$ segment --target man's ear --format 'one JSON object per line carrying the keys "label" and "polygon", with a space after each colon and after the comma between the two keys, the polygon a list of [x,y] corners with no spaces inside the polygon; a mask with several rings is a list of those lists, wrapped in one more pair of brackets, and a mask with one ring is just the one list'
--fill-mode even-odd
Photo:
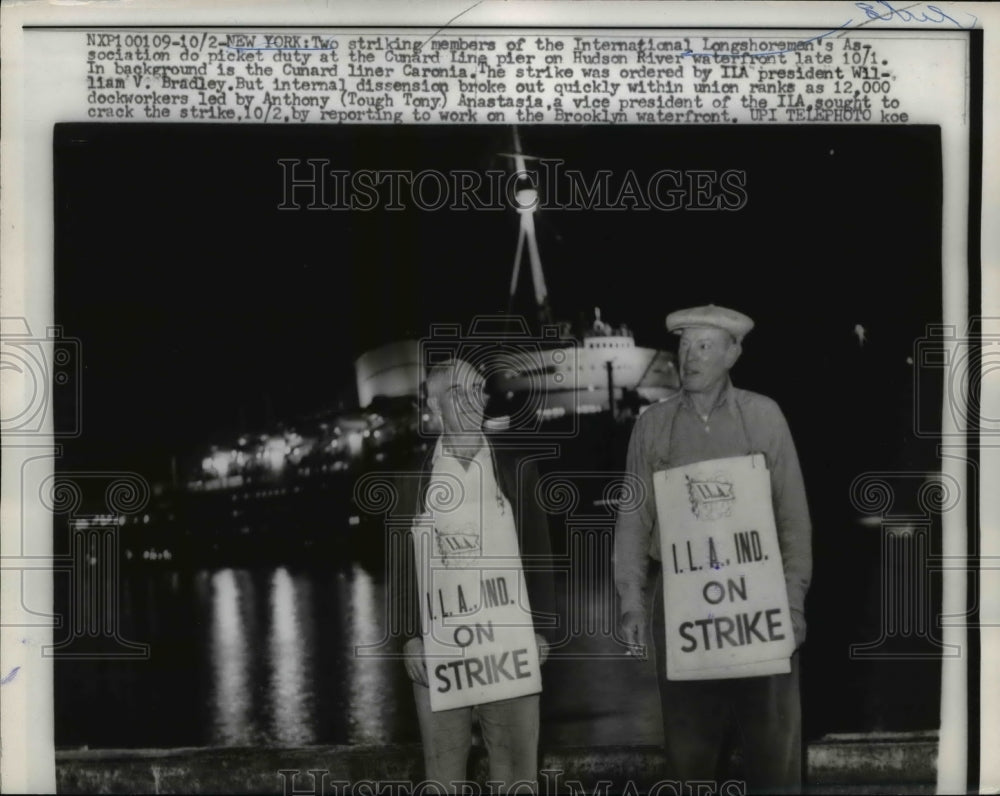
{"label": "man's ear", "polygon": [[737,342],[730,345],[725,356],[725,361],[727,369],[732,368],[742,353],[742,347],[740,343]]}
{"label": "man's ear", "polygon": [[436,394],[432,394],[427,396],[426,403],[432,414],[439,416],[441,415],[441,411],[440,396]]}

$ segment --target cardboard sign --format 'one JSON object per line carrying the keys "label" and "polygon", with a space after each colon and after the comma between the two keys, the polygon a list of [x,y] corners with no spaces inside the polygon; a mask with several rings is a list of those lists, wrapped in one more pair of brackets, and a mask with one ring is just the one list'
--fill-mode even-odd
{"label": "cardboard sign", "polygon": [[664,581],[664,602],[666,625],[667,678],[671,680],[716,679],[789,673],[794,638],[772,504],[769,473],[762,455],[716,459],[656,472],[653,478],[659,528]]}
{"label": "cardboard sign", "polygon": [[541,691],[540,667],[533,623],[519,557],[502,559],[494,557],[470,559],[461,566],[449,565],[437,554],[433,539],[433,520],[413,528],[425,658],[432,711],[441,711],[537,693]]}

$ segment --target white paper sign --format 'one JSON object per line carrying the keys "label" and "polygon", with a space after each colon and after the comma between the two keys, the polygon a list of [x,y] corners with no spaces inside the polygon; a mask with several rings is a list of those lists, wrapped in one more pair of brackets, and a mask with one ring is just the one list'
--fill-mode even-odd
{"label": "white paper sign", "polygon": [[533,624],[519,557],[478,559],[459,567],[447,563],[437,554],[433,539],[433,526],[431,522],[413,527],[419,593],[421,601],[421,623],[432,710],[439,711],[539,693],[541,689],[540,667]]}
{"label": "white paper sign", "polygon": [[666,626],[667,678],[671,680],[714,679],[768,675],[790,671],[789,659],[794,649],[794,638],[771,498],[769,475],[763,455],[716,459],[656,472],[653,479],[659,527],[664,579],[664,602]]}

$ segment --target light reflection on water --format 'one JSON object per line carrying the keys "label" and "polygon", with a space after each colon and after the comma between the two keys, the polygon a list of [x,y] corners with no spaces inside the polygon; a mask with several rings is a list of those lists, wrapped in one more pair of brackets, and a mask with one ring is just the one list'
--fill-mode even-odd
{"label": "light reflection on water", "polygon": [[[377,654],[385,631],[385,587],[357,564],[347,573],[295,573],[284,567],[253,573],[244,569],[225,569],[210,573],[203,571],[195,575],[196,587],[209,580],[210,592],[199,589],[205,611],[210,614],[208,640],[210,732],[207,743],[225,746],[256,744],[298,746],[330,741],[322,725],[321,702],[332,685],[335,701],[344,708],[337,718],[346,743],[384,743],[395,739],[396,694],[391,686],[399,661],[380,659]],[[339,667],[320,667],[323,644],[319,633],[334,634]],[[374,647],[375,655],[359,656],[355,650]],[[268,608],[258,619],[257,606]],[[335,679],[340,682],[321,682],[316,678]],[[338,621],[342,629],[336,639]]]}
{"label": "light reflection on water", "polygon": [[[123,631],[127,639],[151,645],[148,659],[55,660],[55,741],[60,747],[123,748],[163,748],[201,746],[410,743],[419,740],[411,685],[399,660],[384,653],[396,652],[395,643],[386,643],[386,585],[377,572],[333,563],[304,567],[134,570],[123,574],[121,597]],[[582,632],[544,668],[543,735],[547,743],[558,745],[655,744],[662,741],[654,668],[621,655],[617,642],[602,633]],[[827,672],[838,672],[854,679],[830,697],[828,685],[804,691],[804,700],[813,699],[814,732],[933,728],[937,721],[938,661],[881,666],[877,678],[871,669],[823,669],[828,656],[811,658],[814,683],[828,683]],[[577,609],[592,617],[614,598],[611,582],[593,586],[582,608],[564,608],[569,620]],[[915,700],[915,690],[927,697]]]}
{"label": "light reflection on water", "polygon": [[251,729],[249,718],[251,696],[246,629],[241,610],[241,584],[232,568],[214,573],[212,577],[212,625],[211,642],[213,726],[214,743],[221,745],[239,745],[251,743]]}
{"label": "light reflection on water", "polygon": [[308,619],[308,584],[300,584],[283,566],[275,570],[271,582],[271,621],[269,645],[271,714],[273,723],[272,731],[275,743],[288,746],[309,744],[315,741],[315,725],[312,708],[313,703],[311,656],[306,655],[303,614]]}
{"label": "light reflection on water", "polygon": [[384,687],[390,675],[385,670],[386,661],[364,655],[365,651],[382,640],[385,627],[384,612],[375,608],[384,604],[379,590],[370,575],[355,564],[350,585],[348,612],[350,619],[350,636],[347,650],[349,693],[349,743],[388,743],[388,729],[382,718],[387,697],[391,698],[391,693]]}
{"label": "light reflection on water", "polygon": [[[388,638],[387,586],[377,570],[334,562],[329,565],[143,571],[128,572],[123,585],[123,605],[128,606],[126,630],[130,639],[150,644],[151,656],[145,660],[57,661],[57,745],[99,748],[165,748],[195,746],[241,746],[282,747],[321,744],[413,743],[419,739],[411,684],[396,653],[398,640]],[[581,674],[592,698],[598,682],[610,689],[600,704],[623,705],[623,692],[636,692],[634,672],[610,673],[599,660],[586,670],[576,663],[549,662],[545,675],[548,700],[563,717],[545,721],[546,732],[556,740],[565,739],[558,727],[568,727],[575,733],[566,743],[610,737],[609,743],[621,741],[620,725],[614,723],[615,735],[595,734],[590,717],[621,708],[593,706],[580,713]],[[628,726],[636,728],[640,704],[659,704],[640,689],[626,708]]]}
{"label": "light reflection on water", "polygon": [[212,574],[210,647],[212,708],[210,744],[229,746],[262,743],[285,746],[309,744],[316,741],[313,681],[313,652],[305,648],[312,640],[309,583],[301,576],[293,576],[283,566],[273,571],[268,587],[269,616],[266,629],[266,660],[262,654],[264,640],[256,622],[257,584],[249,571],[225,569]]}

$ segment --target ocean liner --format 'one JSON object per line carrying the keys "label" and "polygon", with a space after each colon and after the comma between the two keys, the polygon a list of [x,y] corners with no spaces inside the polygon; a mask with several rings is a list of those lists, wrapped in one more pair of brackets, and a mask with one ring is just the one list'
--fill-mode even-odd
{"label": "ocean liner", "polygon": [[[521,178],[517,192],[518,231],[507,314],[477,317],[470,329],[434,327],[429,338],[397,340],[363,353],[355,361],[357,407],[332,407],[255,434],[244,434],[226,444],[209,446],[180,469],[173,485],[161,485],[149,513],[125,519],[124,549],[127,560],[154,562],[185,558],[271,561],[276,553],[341,556],[354,553],[375,530],[353,498],[358,478],[375,470],[397,470],[408,465],[428,446],[434,420],[420,401],[424,368],[434,347],[455,351],[477,364],[487,377],[487,424],[500,433],[529,428],[539,441],[556,440],[561,455],[542,467],[551,473],[578,474],[586,500],[614,511],[611,485],[623,464],[624,447],[632,421],[643,406],[669,395],[680,384],[672,353],[637,345],[629,328],[607,324],[596,307],[590,324],[574,330],[569,323],[553,321],[535,228],[538,197],[526,176],[530,157],[523,155],[515,129],[512,159]],[[525,260],[529,263],[536,315],[534,321],[511,313]],[[127,533],[134,526],[142,526],[142,534]]]}
{"label": "ocean liner", "polygon": [[[520,219],[508,300],[508,313],[496,316],[478,316],[467,329],[433,327],[428,339],[398,341],[362,355],[357,361],[359,405],[366,406],[377,396],[418,396],[423,367],[434,349],[459,351],[484,371],[491,398],[490,414],[504,416],[528,411],[542,421],[574,414],[626,411],[662,399],[680,386],[672,353],[637,345],[630,329],[624,325],[613,326],[602,319],[600,308],[594,308],[592,323],[573,330],[569,321],[554,322],[536,234],[535,215],[542,203],[529,177],[528,163],[535,159],[522,153],[517,128],[513,130],[514,153],[501,153],[512,160],[518,180],[513,203]],[[529,263],[535,310],[535,320],[510,313],[518,291],[524,259]]]}

